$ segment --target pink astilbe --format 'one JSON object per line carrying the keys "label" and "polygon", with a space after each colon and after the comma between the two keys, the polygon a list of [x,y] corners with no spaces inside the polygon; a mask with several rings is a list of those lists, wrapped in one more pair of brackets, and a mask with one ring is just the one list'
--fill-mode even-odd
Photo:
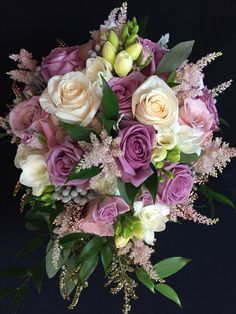
{"label": "pink astilbe", "polygon": [[217,58],[221,56],[222,56],[222,52],[215,52],[211,53],[202,58],[196,62],[196,65],[201,72],[208,64],[209,64]]}
{"label": "pink astilbe", "polygon": [[216,97],[230,87],[233,81],[232,82],[232,78],[231,80],[224,82],[217,86],[211,90],[213,97]]}
{"label": "pink astilbe", "polygon": [[196,173],[198,173],[202,175],[206,175],[216,177],[217,177],[219,172],[220,174],[223,170],[231,160],[234,157],[236,157],[236,148],[231,148],[228,143],[222,141],[222,138],[218,137],[214,139],[212,138],[205,142],[203,149],[204,153],[197,161],[195,165],[195,169]]}

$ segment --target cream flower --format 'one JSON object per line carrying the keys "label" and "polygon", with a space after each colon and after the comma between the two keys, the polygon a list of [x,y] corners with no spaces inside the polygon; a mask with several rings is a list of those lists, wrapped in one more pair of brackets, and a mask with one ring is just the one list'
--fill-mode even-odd
{"label": "cream flower", "polygon": [[79,71],[68,73],[62,76],[55,76],[50,79],[47,87],[40,98],[40,103],[43,109],[48,112],[57,116],[60,120],[71,123],[76,123],[86,127],[93,119],[98,109],[101,102],[102,94],[98,81],[92,83],[84,73]]}
{"label": "cream flower", "polygon": [[153,125],[156,129],[160,130],[167,129],[171,129],[175,127],[177,123],[178,115],[178,101],[173,91],[163,80],[156,76],[150,76],[134,93],[132,99],[132,110],[133,114],[140,122],[144,124]]}
{"label": "cream flower", "polygon": [[154,245],[155,236],[155,232],[160,232],[165,230],[166,226],[166,222],[169,220],[167,216],[169,215],[170,211],[169,207],[163,204],[157,203],[153,205],[144,206],[144,203],[141,201],[135,201],[133,207],[134,205],[134,215],[140,219],[144,230],[144,240],[147,244],[152,245]]}
{"label": "cream flower", "polygon": [[87,59],[85,73],[88,78],[93,82],[98,80],[100,84],[101,86],[102,84],[101,74],[105,79],[107,81],[109,81],[113,76],[111,72],[112,70],[112,65],[102,57],[99,56],[95,58],[91,58]]}
{"label": "cream flower", "polygon": [[46,163],[44,158],[42,155],[38,154],[32,154],[27,157],[25,161],[21,163],[22,173],[19,180],[21,184],[26,185],[24,186],[32,187],[33,191],[33,195],[40,196],[43,192],[46,187],[50,184],[49,178],[46,167]]}
{"label": "cream flower", "polygon": [[198,155],[202,154],[201,153],[201,147],[205,138],[205,133],[202,131],[198,129],[192,128],[189,126],[185,125],[181,125],[178,129],[177,134],[177,140],[178,146],[181,151],[186,154],[190,154],[195,153]]}
{"label": "cream flower", "polygon": [[177,140],[175,132],[171,131],[165,131],[163,132],[158,132],[157,137],[157,142],[159,145],[167,150],[171,150],[172,149],[176,146],[177,142]]}

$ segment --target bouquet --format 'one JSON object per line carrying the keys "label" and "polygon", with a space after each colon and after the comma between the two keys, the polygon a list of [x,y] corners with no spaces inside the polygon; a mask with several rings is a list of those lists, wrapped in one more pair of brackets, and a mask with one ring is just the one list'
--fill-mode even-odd
{"label": "bouquet", "polygon": [[[163,232],[169,224],[185,220],[213,226],[218,220],[214,212],[214,201],[234,207],[230,199],[212,189],[209,184],[209,177],[217,177],[236,154],[236,150],[216,136],[221,124],[227,124],[217,113],[217,96],[231,85],[231,80],[211,89],[205,85],[203,69],[223,53],[211,53],[194,63],[188,60],[195,41],[181,42],[172,48],[168,47],[169,34],[163,35],[157,44],[144,36],[147,19],[127,19],[127,3],[112,10],[106,21],[95,31],[91,31],[91,38],[86,44],[69,47],[62,41],[58,40],[58,46],[38,64],[29,51],[21,49],[19,54],[9,55],[17,64],[17,68],[8,73],[13,81],[13,90],[15,97],[8,115],[0,119],[0,126],[7,132],[1,134],[1,138],[10,137],[12,143],[17,144],[15,164],[22,171],[14,193],[22,195],[20,208],[25,217],[27,229],[34,231],[36,235],[16,256],[22,256],[45,244],[45,255],[39,265],[31,269],[21,268],[8,269],[0,274],[21,276],[25,279],[15,288],[0,290],[1,297],[10,293],[15,294],[15,302],[18,307],[28,290],[29,281],[33,279],[40,293],[43,271],[50,279],[59,274],[59,285],[62,298],[71,301],[68,305],[71,310],[76,307],[81,293],[88,285],[91,276],[101,260],[104,270],[106,285],[111,287],[111,293],[116,294],[122,290],[124,294],[124,314],[131,311],[130,301],[137,298],[135,291],[138,281],[154,293],[160,293],[181,306],[178,294],[168,284],[168,278],[189,263],[190,259],[182,257],[169,257],[156,263],[150,262],[158,232]],[[207,200],[207,204],[212,210],[211,215],[198,212],[200,195]]]}

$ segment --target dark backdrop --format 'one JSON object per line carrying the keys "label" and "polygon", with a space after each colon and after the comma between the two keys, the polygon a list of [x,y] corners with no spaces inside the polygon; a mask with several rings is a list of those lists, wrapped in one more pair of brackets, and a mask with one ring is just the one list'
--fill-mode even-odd
{"label": "dark backdrop", "polygon": [[[182,256],[192,258],[192,263],[182,271],[170,278],[169,282],[178,292],[184,306],[183,311],[160,295],[153,295],[143,287],[139,286],[138,291],[139,299],[133,307],[132,313],[167,314],[179,313],[188,314],[236,314],[236,255],[235,250],[236,228],[236,215],[233,209],[218,204],[217,213],[221,220],[215,227],[207,227],[191,223],[177,224],[169,224],[166,232],[158,234],[156,248],[156,259],[172,256]],[[8,53],[18,52],[22,46],[39,58],[47,54],[56,44],[56,38],[61,38],[68,44],[82,43],[87,41],[89,31],[97,28],[113,7],[119,5],[121,1],[108,1],[100,0],[94,1],[66,0],[1,0],[0,7],[0,113],[6,112],[6,104],[12,102],[11,83],[5,73],[13,65],[8,59]],[[148,30],[149,37],[155,41],[163,34],[167,32],[171,33],[170,46],[184,40],[196,39],[196,45],[191,58],[195,60],[213,51],[223,51],[224,55],[206,69],[206,81],[210,88],[224,81],[235,77],[235,59],[236,5],[234,0],[194,1],[154,1],[144,0],[139,5],[137,1],[129,1],[129,15],[143,16],[149,9],[150,19]],[[14,167],[13,162],[16,147],[9,144],[0,147],[0,177],[1,181],[0,190],[0,269],[13,264],[14,255],[33,235],[24,229],[24,221],[19,212],[18,200],[12,197],[13,186],[20,174]],[[121,297],[111,296],[103,287],[102,270],[98,269],[90,280],[90,287],[82,295],[79,306],[75,313],[86,314],[100,313],[105,314],[111,313],[116,314],[121,313]],[[23,314],[55,313],[60,314],[69,313],[65,302],[61,299],[58,288],[58,280],[47,281],[45,276],[42,295],[38,296],[34,285],[18,313]],[[225,130],[223,137],[236,147],[235,101],[236,95],[235,84],[218,98],[218,108],[220,115],[232,125],[231,131]],[[236,159],[228,167],[215,184],[215,189],[220,190],[236,202],[236,185],[235,181]],[[36,265],[42,253],[40,251],[16,262],[17,265]],[[10,299],[0,302],[0,314],[12,314]],[[0,278],[0,287],[11,286],[13,281]]]}

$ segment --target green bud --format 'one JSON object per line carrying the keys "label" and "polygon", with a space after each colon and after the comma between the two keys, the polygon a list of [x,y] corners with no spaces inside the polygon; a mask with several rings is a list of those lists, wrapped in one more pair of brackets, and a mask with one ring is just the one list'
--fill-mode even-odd
{"label": "green bud", "polygon": [[115,238],[115,242],[116,248],[121,248],[125,246],[129,241],[129,237],[128,239],[123,238],[125,237],[120,236],[116,236]]}
{"label": "green bud", "polygon": [[47,202],[52,199],[52,195],[47,193],[48,194],[42,194],[44,195],[40,196],[40,200],[44,202]]}
{"label": "green bud", "polygon": [[125,48],[126,48],[131,45],[137,42],[138,38],[138,35],[136,34],[132,34],[132,35],[128,37],[125,43]]}
{"label": "green bud", "polygon": [[115,234],[117,235],[121,234],[122,230],[122,226],[120,221],[118,219],[115,225]]}
{"label": "green bud", "polygon": [[139,25],[135,25],[131,31],[131,34],[137,34],[139,30]]}
{"label": "green bud", "polygon": [[114,62],[116,58],[116,55],[117,51],[115,47],[111,44],[112,43],[108,41],[103,45],[102,52],[102,57],[106,60],[113,66]]}
{"label": "green bud", "polygon": [[137,59],[141,53],[142,49],[142,45],[139,43],[135,43],[129,46],[125,49],[128,54],[129,52],[129,54],[134,62]]}
{"label": "green bud", "polygon": [[133,26],[133,24],[129,19],[127,22],[127,26],[129,30],[132,30]]}
{"label": "green bud", "polygon": [[125,239],[130,238],[131,233],[131,229],[127,227],[124,227],[122,231],[122,235]]}
{"label": "green bud", "polygon": [[181,157],[181,153],[178,147],[177,146],[172,149],[173,150],[168,151],[167,157],[166,159],[172,162],[177,162],[179,161]]}
{"label": "green bud", "polygon": [[116,33],[112,30],[111,30],[108,37],[108,41],[111,42],[111,43],[115,48],[117,51],[119,47],[119,39]]}
{"label": "green bud", "polygon": [[124,77],[131,71],[133,64],[132,58],[131,57],[127,52],[123,50],[124,51],[119,52],[115,59],[114,66],[114,68],[116,72],[119,77]]}
{"label": "green bud", "polygon": [[161,161],[165,160],[165,159],[167,155],[167,151],[164,147],[160,146],[157,146],[153,149],[152,154],[152,159],[154,163],[157,163]]}
{"label": "green bud", "polygon": [[172,172],[165,169],[162,169],[163,172],[168,178],[173,179],[174,177],[173,173]]}
{"label": "green bud", "polygon": [[134,16],[132,20],[132,22],[134,26],[137,25],[137,18]]}
{"label": "green bud", "polygon": [[164,162],[162,161],[157,162],[155,164],[155,168],[160,169],[162,169],[164,165]]}
{"label": "green bud", "polygon": [[53,185],[50,185],[46,187],[44,191],[44,193],[50,193],[54,192],[55,189]]}
{"label": "green bud", "polygon": [[159,182],[161,183],[165,182],[165,178],[164,180],[163,176],[159,176]]}
{"label": "green bud", "polygon": [[122,31],[122,34],[121,35],[123,43],[125,43],[126,40],[129,35],[129,31],[127,25],[125,25]]}

